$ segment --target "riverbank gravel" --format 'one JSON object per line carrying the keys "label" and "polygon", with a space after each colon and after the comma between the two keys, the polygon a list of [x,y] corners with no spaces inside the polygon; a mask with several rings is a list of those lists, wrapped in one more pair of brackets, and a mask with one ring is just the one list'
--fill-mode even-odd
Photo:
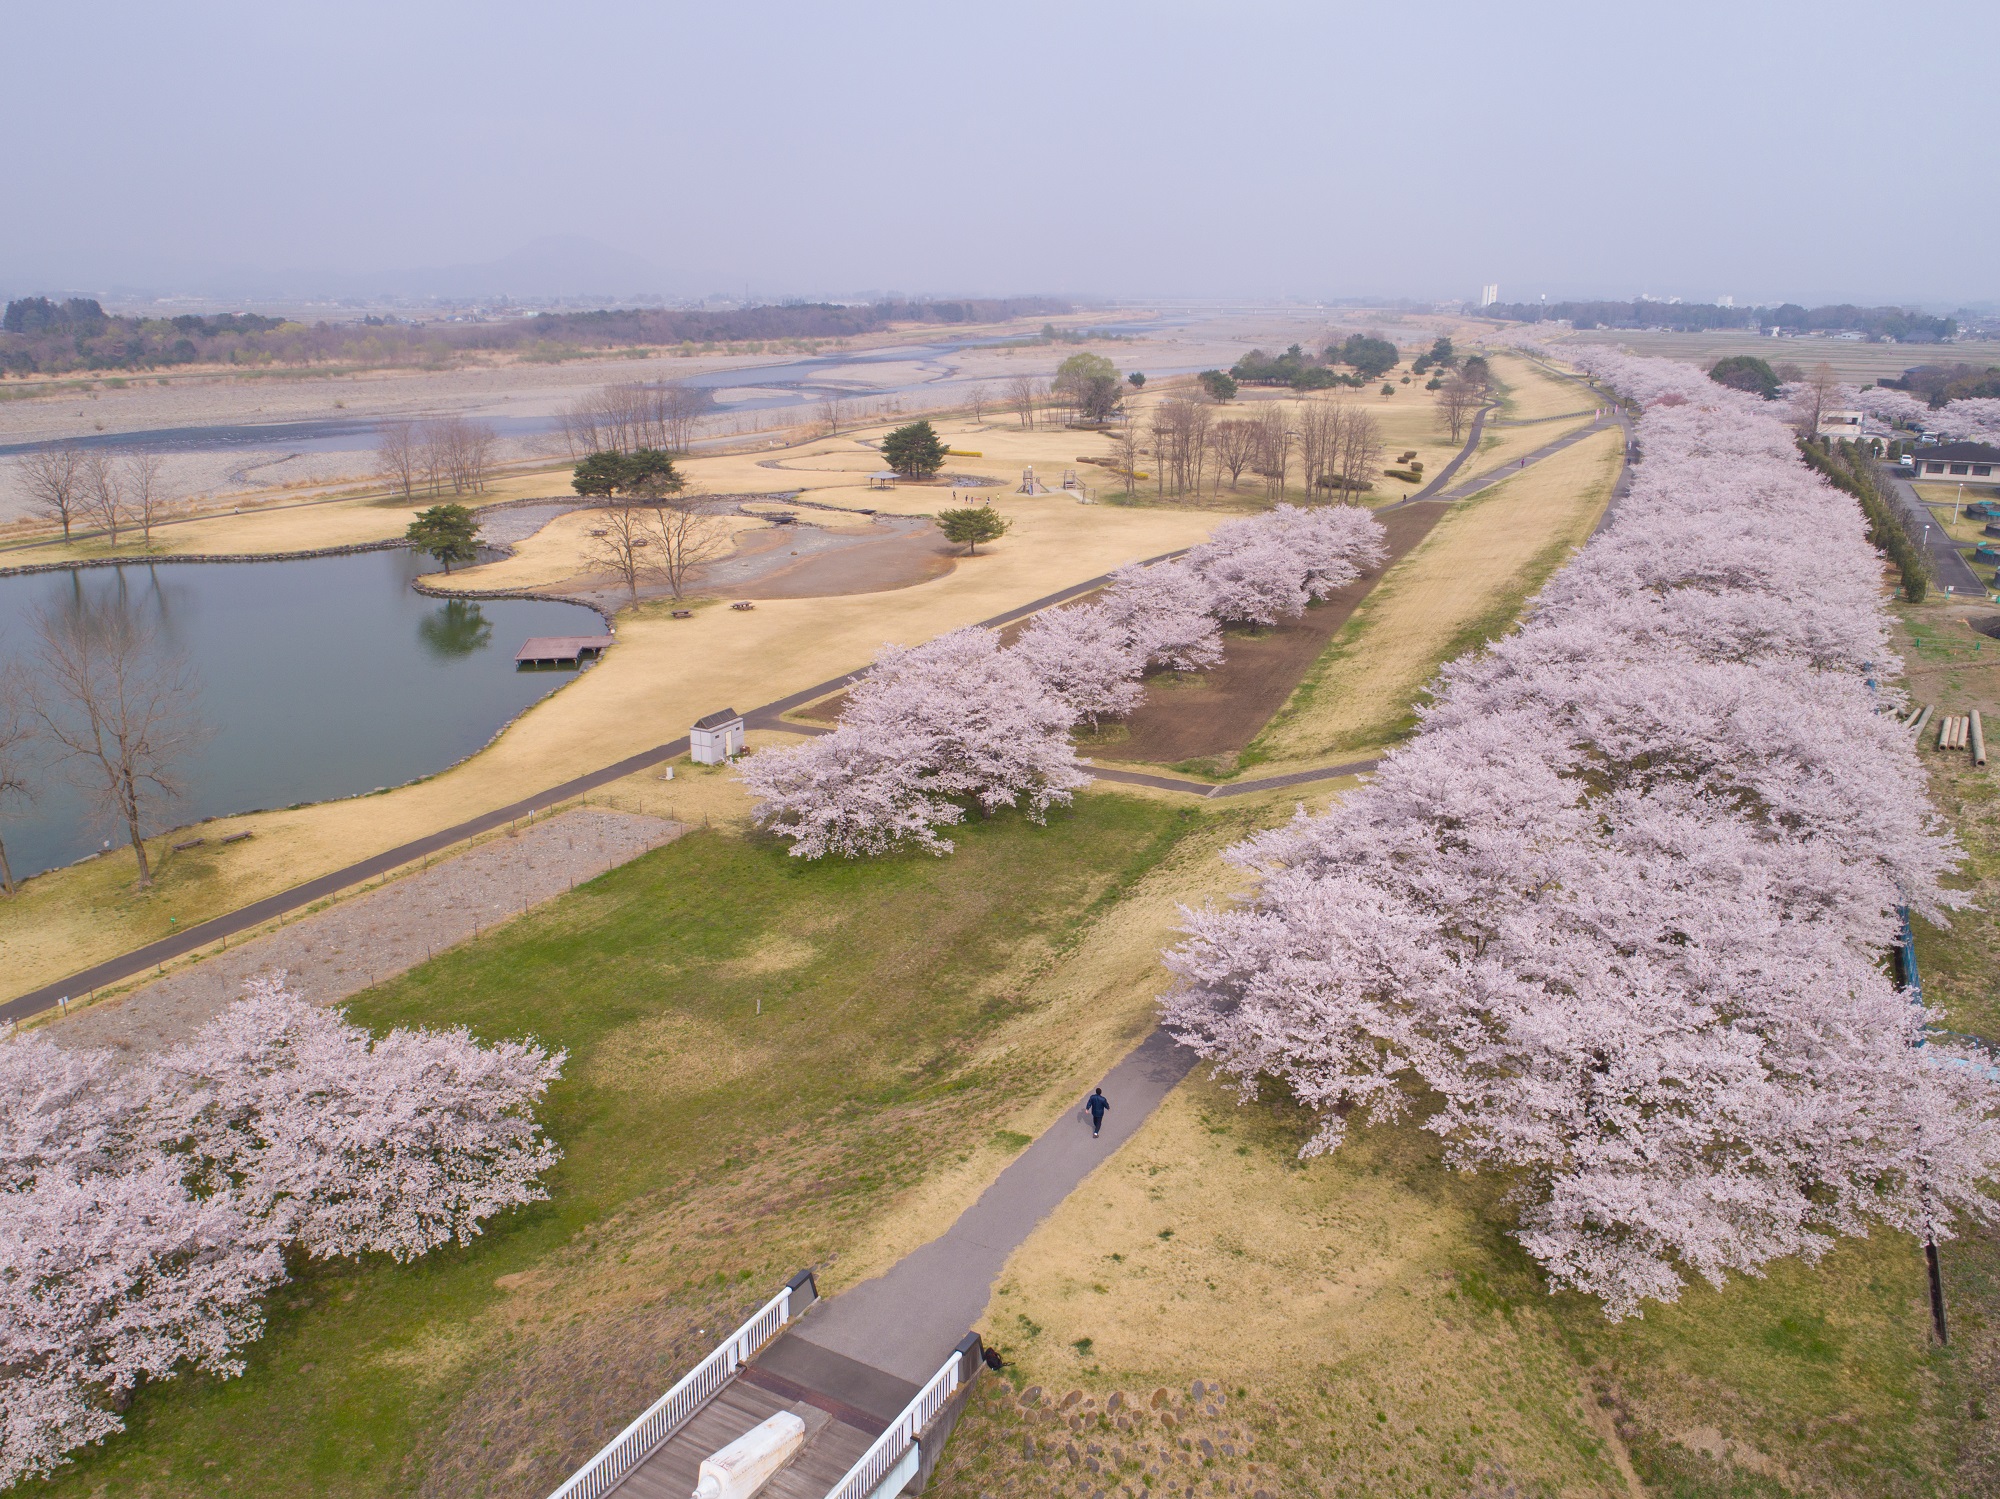
{"label": "riverbank gravel", "polygon": [[130,991],[51,1022],[49,1037],[68,1047],[106,1047],[137,1054],[177,1044],[239,996],[247,979],[283,970],[310,1000],[333,1005],[678,837],[685,828],[673,821],[584,807],[518,828],[400,879],[343,900]]}

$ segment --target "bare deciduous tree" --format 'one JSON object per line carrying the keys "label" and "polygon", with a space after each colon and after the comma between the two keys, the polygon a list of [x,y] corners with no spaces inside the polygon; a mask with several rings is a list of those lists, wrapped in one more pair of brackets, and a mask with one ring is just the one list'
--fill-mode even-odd
{"label": "bare deciduous tree", "polygon": [[111,454],[102,450],[95,450],[86,455],[83,467],[83,492],[84,510],[90,520],[103,530],[111,547],[116,548],[119,530],[125,514],[125,500],[119,467]]}
{"label": "bare deciduous tree", "polygon": [[841,420],[843,413],[842,401],[836,396],[829,395],[821,400],[818,407],[818,415],[826,436],[836,435],[840,429]]}
{"label": "bare deciduous tree", "polygon": [[1233,419],[1217,422],[1212,430],[1211,445],[1216,462],[1218,483],[1222,469],[1228,469],[1232,490],[1236,488],[1242,471],[1252,462],[1259,444],[1259,427],[1254,421]]}
{"label": "bare deciduous tree", "polygon": [[379,470],[398,486],[406,500],[413,499],[416,480],[422,468],[421,443],[414,424],[408,421],[393,421],[382,425],[378,442]]}
{"label": "bare deciduous tree", "polygon": [[639,581],[653,571],[652,559],[646,555],[652,544],[646,509],[631,505],[615,505],[593,516],[602,524],[592,528],[584,558],[593,568],[616,576],[627,588],[630,601],[636,605]]}
{"label": "bare deciduous tree", "polygon": [[1439,393],[1438,409],[1447,426],[1451,441],[1457,442],[1462,438],[1466,425],[1483,400],[1484,394],[1478,383],[1459,374],[1453,374],[1443,382]]}
{"label": "bare deciduous tree", "polygon": [[992,400],[990,388],[984,382],[971,387],[968,392],[968,403],[972,419],[976,422],[983,421],[984,409]]}
{"label": "bare deciduous tree", "polygon": [[626,586],[631,603],[636,604],[641,581],[656,579],[665,583],[675,599],[683,597],[690,574],[701,564],[721,553],[728,537],[719,519],[706,511],[700,497],[660,504],[613,506],[597,515],[602,524],[595,529],[585,556],[596,569],[613,574]]}
{"label": "bare deciduous tree", "polygon": [[1837,374],[1828,363],[1822,362],[1806,374],[1794,399],[1794,407],[1797,413],[1797,429],[1802,437],[1814,436],[1840,384]]}
{"label": "bare deciduous tree", "polygon": [[143,545],[149,547],[152,527],[171,517],[177,505],[163,477],[163,462],[159,455],[151,453],[134,453],[125,462],[123,479],[129,519],[141,529]]}
{"label": "bare deciduous tree", "polygon": [[1323,400],[1308,400],[1301,405],[1296,422],[1296,435],[1303,484],[1309,496],[1317,493],[1320,479],[1327,471],[1338,450],[1341,423],[1339,413],[1335,406]]}
{"label": "bare deciduous tree", "polygon": [[1342,406],[1340,448],[1335,467],[1343,497],[1363,493],[1373,486],[1374,471],[1380,460],[1383,448],[1380,425],[1372,414],[1358,408]]}
{"label": "bare deciduous tree", "polygon": [[186,660],[165,651],[155,635],[130,610],[117,603],[103,609],[80,603],[38,615],[42,671],[31,684],[30,707],[43,737],[101,813],[121,826],[136,858],[139,887],[151,886],[152,876],[144,839],[156,830],[160,814],[181,795],[180,762],[204,734],[193,709],[194,681]]}
{"label": "bare deciduous tree", "polygon": [[65,542],[70,539],[72,526],[86,504],[85,459],[81,450],[72,444],[64,443],[27,454],[18,462],[21,481],[29,496],[33,513],[42,518],[60,524]]}
{"label": "bare deciduous tree", "polygon": [[1207,403],[1184,396],[1171,396],[1159,402],[1152,410],[1149,426],[1154,448],[1159,492],[1163,494],[1170,488],[1177,495],[1199,490],[1207,459],[1213,408]]}
{"label": "bare deciduous tree", "polygon": [[[34,788],[31,777],[30,750],[37,736],[37,723],[30,709],[26,679],[18,663],[0,667],[0,814],[4,814],[8,803],[32,800]],[[4,836],[0,836],[0,890],[11,896],[16,888],[5,848]]]}
{"label": "bare deciduous tree", "polygon": [[659,572],[676,600],[683,597],[690,573],[701,564],[720,554],[727,547],[728,535],[720,520],[705,510],[698,499],[664,505],[655,511],[653,526],[658,545],[657,558]]}
{"label": "bare deciduous tree", "polygon": [[1268,492],[1274,497],[1283,498],[1291,449],[1294,435],[1288,411],[1281,403],[1272,403],[1258,420],[1257,471],[1266,479]]}
{"label": "bare deciduous tree", "polygon": [[1016,375],[1007,380],[1007,396],[1010,407],[1016,412],[1021,428],[1031,428],[1035,427],[1035,410],[1040,384],[1032,375]]}
{"label": "bare deciduous tree", "polygon": [[557,418],[570,456],[579,458],[598,451],[630,452],[646,446],[677,454],[690,450],[700,419],[714,407],[711,393],[678,380],[654,383],[632,383],[608,386],[573,404]]}
{"label": "bare deciduous tree", "polygon": [[1140,431],[1136,425],[1129,424],[1108,434],[1116,468],[1124,480],[1126,493],[1130,495],[1136,492],[1141,444]]}

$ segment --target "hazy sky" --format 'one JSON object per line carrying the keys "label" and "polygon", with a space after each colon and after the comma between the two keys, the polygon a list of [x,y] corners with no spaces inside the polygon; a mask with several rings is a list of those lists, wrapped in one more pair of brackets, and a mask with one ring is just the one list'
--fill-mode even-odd
{"label": "hazy sky", "polygon": [[110,3],[7,7],[8,172],[0,193],[0,291],[337,286],[397,269],[496,261],[548,235],[580,235],[650,263],[667,293],[1070,292],[1138,296],[1459,296],[1497,280],[1506,299],[1581,294],[1936,301],[2000,298],[2000,156],[1992,126],[2000,5],[1832,3],[1516,4],[1235,0],[1231,3],[612,3],[602,0],[294,4]]}

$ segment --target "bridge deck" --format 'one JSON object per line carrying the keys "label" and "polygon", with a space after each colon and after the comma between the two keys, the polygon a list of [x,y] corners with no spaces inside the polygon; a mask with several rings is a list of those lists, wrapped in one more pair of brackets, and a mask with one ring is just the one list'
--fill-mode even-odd
{"label": "bridge deck", "polygon": [[761,1489],[759,1499],[823,1499],[865,1452],[880,1432],[861,1429],[819,1408],[753,1381],[748,1370],[723,1388],[692,1419],[612,1490],[618,1499],[691,1499],[701,1461],[779,1411],[794,1411],[807,1421],[806,1442],[798,1457]]}

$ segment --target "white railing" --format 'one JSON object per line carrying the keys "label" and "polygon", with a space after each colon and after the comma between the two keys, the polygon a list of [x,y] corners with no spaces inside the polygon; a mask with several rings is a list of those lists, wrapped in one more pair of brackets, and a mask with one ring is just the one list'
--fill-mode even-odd
{"label": "white railing", "polygon": [[793,1286],[787,1285],[678,1383],[622,1431],[552,1495],[549,1499],[599,1499],[670,1437],[722,1387],[740,1367],[781,1331],[791,1318]]}
{"label": "white railing", "polygon": [[961,1384],[961,1353],[955,1352],[873,1445],[829,1493],[826,1499],[866,1499],[903,1457]]}

